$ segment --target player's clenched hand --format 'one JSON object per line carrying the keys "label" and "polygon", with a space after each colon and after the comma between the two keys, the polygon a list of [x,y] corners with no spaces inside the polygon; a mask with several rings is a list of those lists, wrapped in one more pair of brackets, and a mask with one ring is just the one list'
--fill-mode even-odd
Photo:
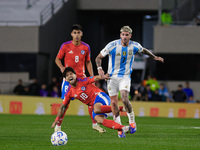
{"label": "player's clenched hand", "polygon": [[98,73],[101,78],[104,78],[104,73],[103,69],[98,69]]}
{"label": "player's clenched hand", "polygon": [[156,57],[153,59],[161,62],[164,63],[164,59],[161,57]]}
{"label": "player's clenched hand", "polygon": [[52,128],[54,128],[56,124],[60,123],[58,122],[60,121],[54,121],[51,127]]}
{"label": "player's clenched hand", "polygon": [[109,78],[110,80],[110,75],[107,73],[108,74],[104,75],[104,79],[107,81]]}
{"label": "player's clenched hand", "polygon": [[60,71],[63,73],[65,69],[65,67],[60,67]]}

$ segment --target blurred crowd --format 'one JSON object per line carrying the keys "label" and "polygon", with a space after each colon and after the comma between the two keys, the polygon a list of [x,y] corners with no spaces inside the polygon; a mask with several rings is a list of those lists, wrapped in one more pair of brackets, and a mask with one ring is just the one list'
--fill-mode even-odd
{"label": "blurred crowd", "polygon": [[31,84],[25,86],[23,83],[22,79],[20,79],[19,78],[18,83],[15,87],[13,91],[15,95],[28,95],[32,96],[53,97],[60,97],[61,95],[61,86],[62,80],[59,79],[59,80],[55,77],[53,77],[51,83],[49,84],[42,83],[44,84],[39,84],[37,78],[33,78],[32,83],[29,83]]}
{"label": "blurred crowd", "polygon": [[[167,86],[163,83],[159,83],[156,78],[149,75],[148,77],[139,84],[132,84],[130,92],[129,99],[133,101],[150,101],[171,102],[177,102],[196,103],[200,103],[200,101],[194,99],[194,94],[192,88],[191,89],[188,81],[186,81],[184,86],[181,84],[177,85],[177,90],[173,91],[170,91]],[[61,87],[62,79],[58,79],[55,77],[53,77],[51,83],[47,85],[48,84],[39,84],[36,78],[32,79],[32,83],[27,86],[23,86],[23,82],[20,78],[18,82],[18,83],[13,90],[14,94],[19,95],[42,96],[43,97],[60,97],[61,95]],[[96,85],[97,86],[105,92],[107,93],[107,87],[106,82],[102,81],[95,83]],[[120,92],[118,98],[121,99]]]}
{"label": "blurred crowd", "polygon": [[173,91],[170,91],[167,86],[163,83],[159,83],[154,77],[150,76],[148,76],[146,80],[142,81],[138,87],[134,88],[134,90],[129,93],[133,93],[132,94],[131,96],[133,101],[148,101],[173,102],[178,102],[195,103],[199,103],[199,100],[195,100],[194,98],[194,94],[192,88],[191,89],[188,81],[186,81],[184,86],[181,84],[177,85],[177,90]]}
{"label": "blurred crowd", "polygon": [[[173,91],[170,91],[168,87],[163,83],[159,83],[156,78],[149,75],[147,78],[138,84],[132,84],[131,87],[129,98],[132,101],[148,101],[167,102],[176,102],[195,103],[200,103],[200,101],[194,99],[194,94],[192,88],[191,89],[188,81],[186,81],[184,86],[181,84],[177,85],[177,89]],[[102,88],[105,92],[107,92],[105,83],[102,83],[102,87],[99,82],[98,85],[98,86]],[[118,98],[119,99],[121,99],[120,92]]]}

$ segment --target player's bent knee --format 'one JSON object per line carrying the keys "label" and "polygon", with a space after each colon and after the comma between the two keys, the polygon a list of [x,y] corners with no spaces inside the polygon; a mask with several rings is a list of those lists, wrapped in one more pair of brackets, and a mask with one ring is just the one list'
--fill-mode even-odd
{"label": "player's bent knee", "polygon": [[97,103],[95,104],[93,109],[95,114],[101,113],[101,108],[102,104],[101,103]]}
{"label": "player's bent knee", "polygon": [[96,114],[101,113],[101,109],[100,106],[96,105],[94,107],[94,113]]}
{"label": "player's bent knee", "polygon": [[94,109],[94,113],[96,114],[101,113],[101,109]]}

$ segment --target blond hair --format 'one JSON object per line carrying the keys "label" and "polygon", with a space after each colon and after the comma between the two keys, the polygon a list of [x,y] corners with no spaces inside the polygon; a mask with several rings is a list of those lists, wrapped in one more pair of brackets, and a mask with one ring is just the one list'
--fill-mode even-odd
{"label": "blond hair", "polygon": [[123,26],[120,30],[120,32],[128,32],[132,34],[132,29],[128,26]]}

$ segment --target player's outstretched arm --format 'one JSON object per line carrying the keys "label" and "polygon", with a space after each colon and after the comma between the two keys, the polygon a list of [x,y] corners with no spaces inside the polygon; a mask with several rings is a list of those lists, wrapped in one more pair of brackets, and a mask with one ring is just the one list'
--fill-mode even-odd
{"label": "player's outstretched arm", "polygon": [[163,63],[164,63],[164,59],[161,57],[157,56],[153,59],[159,61]]}
{"label": "player's outstretched arm", "polygon": [[105,75],[103,75],[103,77],[99,75],[95,76],[94,75],[94,80],[97,81],[106,79],[106,80],[110,79],[110,77],[108,73]]}
{"label": "player's outstretched arm", "polygon": [[52,128],[54,128],[56,124],[60,123],[59,122],[59,119],[62,118],[65,112],[65,111],[68,107],[67,108],[68,105],[61,104],[60,108],[59,108],[57,116],[51,127]]}
{"label": "player's outstretched arm", "polygon": [[101,66],[102,62],[103,55],[100,53],[99,54],[96,58],[95,60],[98,72],[98,73],[103,79],[104,73],[104,72]]}
{"label": "player's outstretched arm", "polygon": [[163,63],[164,63],[164,59],[162,57],[156,56],[150,51],[148,49],[144,48],[143,47],[142,53],[148,55],[155,60],[159,61]]}

